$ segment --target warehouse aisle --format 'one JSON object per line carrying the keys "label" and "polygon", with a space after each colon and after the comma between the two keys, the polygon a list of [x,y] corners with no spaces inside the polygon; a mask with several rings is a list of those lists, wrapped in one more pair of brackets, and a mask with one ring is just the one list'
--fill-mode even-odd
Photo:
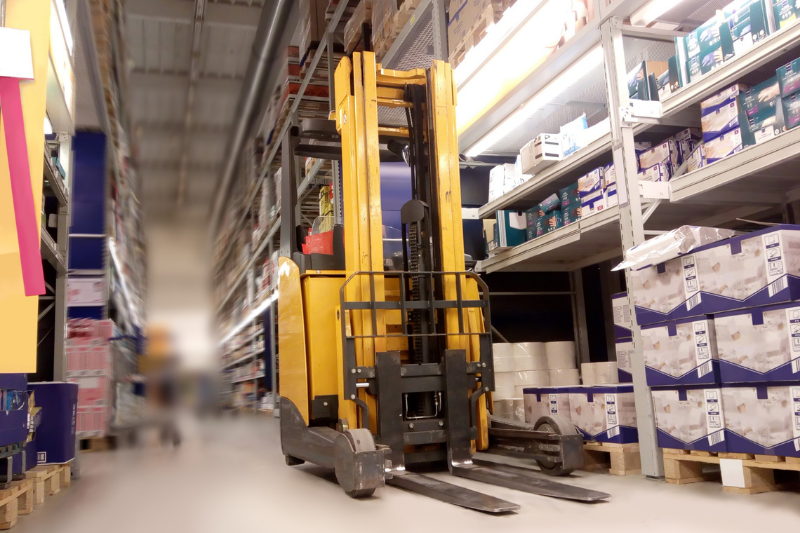
{"label": "warehouse aisle", "polygon": [[672,486],[642,478],[620,478],[603,474],[580,473],[573,481],[577,485],[609,492],[614,496],[609,504],[585,505],[554,500],[458,479],[453,481],[522,504],[520,514],[497,517],[453,507],[393,488],[383,488],[371,499],[360,501],[348,499],[324,470],[310,466],[287,468],[280,453],[278,420],[248,417],[189,426],[185,445],[179,450],[123,451],[82,455],[84,477],[18,522],[15,532],[102,533],[220,532],[265,531],[275,532],[318,531],[328,533],[374,529],[383,533],[417,531],[480,531],[516,532],[545,531],[646,531],[650,532],[703,531],[768,531],[781,527],[794,529],[800,517],[795,493],[779,492],[748,497],[722,493],[719,484],[705,483],[688,486]]}

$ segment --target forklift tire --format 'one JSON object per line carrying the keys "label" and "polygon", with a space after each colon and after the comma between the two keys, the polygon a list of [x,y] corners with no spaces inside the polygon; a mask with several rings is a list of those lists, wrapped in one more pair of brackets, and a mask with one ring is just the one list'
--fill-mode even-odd
{"label": "forklift tire", "polygon": [[352,498],[357,498],[355,499],[362,498],[372,496],[376,490],[373,488],[369,489],[354,490],[345,493]]}
{"label": "forklift tire", "polygon": [[[536,422],[533,429],[561,435],[574,435],[579,433],[570,420],[565,417],[559,415],[541,416]],[[570,474],[574,470],[564,468],[560,463],[556,463],[545,461],[537,461],[542,472],[548,475],[555,476],[565,476]]]}
{"label": "forklift tire", "polygon": [[301,465],[305,463],[305,461],[292,456],[288,454],[284,456],[286,465],[291,466],[296,466]]}

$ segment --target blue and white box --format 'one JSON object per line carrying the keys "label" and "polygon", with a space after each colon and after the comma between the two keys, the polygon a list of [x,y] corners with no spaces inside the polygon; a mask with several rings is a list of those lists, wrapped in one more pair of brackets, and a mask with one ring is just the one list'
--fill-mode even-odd
{"label": "blue and white box", "polygon": [[632,364],[631,362],[635,351],[632,337],[620,338],[615,339],[615,349],[618,371],[618,378],[620,383],[632,383]]}
{"label": "blue and white box", "polygon": [[74,458],[75,450],[77,406],[79,387],[77,383],[55,382],[29,383],[29,390],[34,392],[36,405],[41,407],[41,422],[37,430],[37,455],[39,464],[59,464],[68,462]]}
{"label": "blue and white box", "polygon": [[616,206],[619,204],[619,198],[617,192],[617,183],[615,167],[613,163],[610,163],[603,168],[603,187],[605,199],[605,207],[608,208]]}
{"label": "blue and white box", "polygon": [[764,305],[783,303],[800,299],[800,225],[779,225],[770,228],[722,240],[697,248],[691,253],[631,272],[631,287],[637,322],[643,325]]}
{"label": "blue and white box", "polygon": [[599,442],[628,443],[638,442],[638,435],[634,397],[632,385],[606,385],[590,387],[573,387],[569,395],[570,409],[570,419],[584,436],[585,440],[594,440]]}
{"label": "blue and white box", "polygon": [[646,378],[648,386],[705,385],[715,385],[720,383],[719,361],[714,326],[714,320],[710,315],[660,323],[641,327],[643,357],[645,365]]}
{"label": "blue and white box", "polygon": [[791,381],[800,383],[800,301],[781,304],[740,310],[716,315],[715,324],[717,334],[722,383],[773,382]]}
{"label": "blue and white box", "polygon": [[800,457],[800,384],[783,385],[759,384],[754,386],[726,386],[722,388],[722,399],[726,430],[727,451],[731,452],[796,457]]}
{"label": "blue and white box", "polygon": [[[2,401],[0,405],[0,447],[24,443],[28,435],[28,405],[27,382],[26,374],[0,374],[0,397]],[[3,468],[6,462],[2,462]]]}
{"label": "blue and white box", "polygon": [[603,185],[603,179],[604,169],[601,167],[590,172],[584,176],[578,179],[578,190],[581,202],[581,218],[585,218],[604,210],[606,206]]}
{"label": "blue and white box", "polygon": [[710,164],[743,150],[743,142],[742,133],[740,128],[736,128],[705,143],[704,146],[707,164]]}
{"label": "blue and white box", "polygon": [[713,452],[728,452],[721,388],[705,388],[700,386],[671,389],[651,389],[657,432],[658,447],[691,450],[701,450]]}
{"label": "blue and white box", "polygon": [[614,328],[614,333],[615,339],[626,338],[632,337],[632,325],[630,305],[627,292],[612,294],[612,308]]}
{"label": "blue and white box", "polygon": [[533,424],[540,418],[544,416],[559,415],[569,418],[570,414],[569,399],[570,393],[574,387],[535,387],[523,389],[523,395],[525,410],[525,422]]}
{"label": "blue and white box", "polygon": [[732,130],[740,127],[740,110],[738,100],[734,99],[714,107],[707,108],[702,111],[701,124],[702,129],[703,141],[707,142],[720,136]]}

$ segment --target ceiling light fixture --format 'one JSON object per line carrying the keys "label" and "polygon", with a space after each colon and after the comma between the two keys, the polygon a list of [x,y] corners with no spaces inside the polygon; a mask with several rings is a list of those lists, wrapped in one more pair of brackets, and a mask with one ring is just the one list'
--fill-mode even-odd
{"label": "ceiling light fixture", "polygon": [[598,45],[570,67],[544,87],[518,109],[490,131],[464,153],[470,157],[475,157],[487,151],[519,126],[536,112],[544,107],[577,83],[590,71],[603,63],[603,55],[602,46]]}
{"label": "ceiling light fixture", "polygon": [[637,26],[646,26],[660,17],[665,13],[682,3],[683,0],[652,0],[646,4],[641,8],[631,15],[630,20],[632,25]]}

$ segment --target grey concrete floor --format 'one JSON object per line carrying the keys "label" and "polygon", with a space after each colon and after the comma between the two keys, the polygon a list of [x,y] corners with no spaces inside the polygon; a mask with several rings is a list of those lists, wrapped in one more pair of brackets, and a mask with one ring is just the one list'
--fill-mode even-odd
{"label": "grey concrete floor", "polygon": [[451,506],[391,487],[382,488],[372,497],[361,501],[348,498],[335,483],[332,474],[313,466],[287,467],[280,452],[278,421],[270,418],[242,417],[232,420],[187,424],[185,441],[179,450],[150,448],[82,454],[82,478],[19,521],[15,533],[66,533],[257,532],[347,532],[358,531],[400,532],[457,531],[522,532],[540,531],[647,532],[709,531],[744,532],[796,531],[800,522],[800,492],[784,492],[744,496],[723,493],[719,483],[702,483],[676,487],[636,476],[622,478],[601,473],[577,473],[568,483],[611,493],[611,502],[588,505],[546,498],[439,474],[434,476],[520,504],[519,514],[492,516]]}

